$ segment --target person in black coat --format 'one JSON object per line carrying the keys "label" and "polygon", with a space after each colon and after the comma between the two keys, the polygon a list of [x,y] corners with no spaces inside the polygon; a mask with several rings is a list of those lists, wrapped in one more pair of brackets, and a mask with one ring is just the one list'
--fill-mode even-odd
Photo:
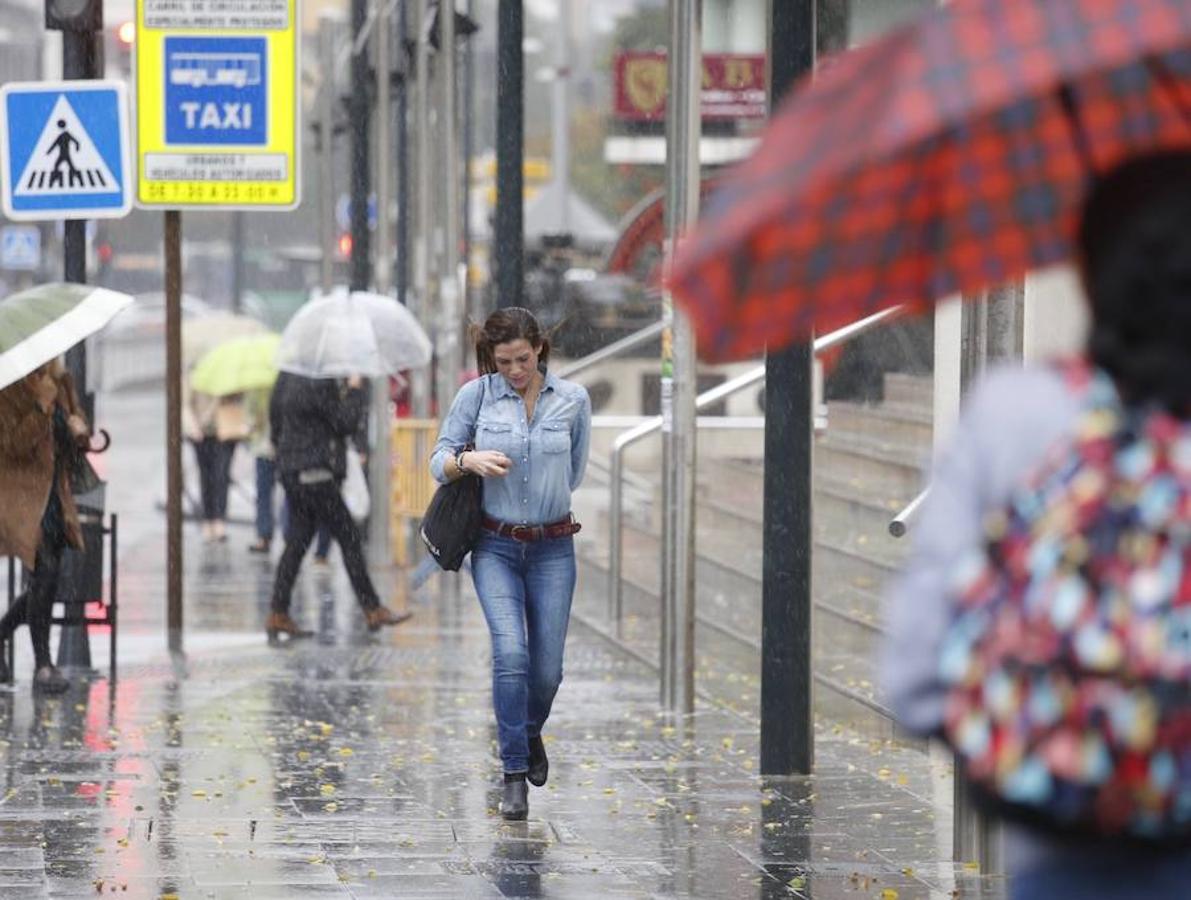
{"label": "person in black coat", "polygon": [[409,619],[409,613],[397,614],[381,604],[365,563],[360,532],[341,496],[341,486],[346,474],[347,439],[355,433],[366,410],[366,397],[358,375],[343,382],[332,379],[312,379],[283,372],[276,382],[270,404],[270,423],[276,454],[276,469],[286,494],[290,512],[290,526],[275,577],[271,610],[265,629],[271,644],[283,633],[292,639],[312,636],[312,632],[299,628],[289,613],[292,590],[302,560],[320,524],[324,523],[340,546],[348,575],[371,631]]}

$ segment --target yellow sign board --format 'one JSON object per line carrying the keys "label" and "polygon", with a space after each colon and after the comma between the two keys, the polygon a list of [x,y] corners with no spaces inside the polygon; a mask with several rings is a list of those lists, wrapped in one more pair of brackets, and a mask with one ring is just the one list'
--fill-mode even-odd
{"label": "yellow sign board", "polygon": [[299,133],[297,0],[137,0],[136,36],[137,204],[143,207],[186,208],[293,208],[299,203]]}

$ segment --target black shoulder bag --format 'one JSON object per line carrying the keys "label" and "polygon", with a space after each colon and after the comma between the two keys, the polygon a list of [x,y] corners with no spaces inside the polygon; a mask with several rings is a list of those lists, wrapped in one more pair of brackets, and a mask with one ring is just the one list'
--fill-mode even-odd
{"label": "black shoulder bag", "polygon": [[[438,487],[423,517],[420,532],[421,539],[436,562],[444,571],[457,571],[465,558],[473,549],[478,540],[482,524],[483,479],[470,473],[456,480]],[[476,420],[483,403],[484,389],[475,415]],[[473,449],[472,442],[462,449]],[[475,426],[473,418],[473,443]]]}

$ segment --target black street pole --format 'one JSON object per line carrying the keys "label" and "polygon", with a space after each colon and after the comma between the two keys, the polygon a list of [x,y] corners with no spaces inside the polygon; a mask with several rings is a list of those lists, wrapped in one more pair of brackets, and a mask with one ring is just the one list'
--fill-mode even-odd
{"label": "black street pole", "polygon": [[358,47],[357,42],[366,24],[368,5],[367,0],[352,0],[351,11],[353,53],[351,59],[351,94],[348,102],[351,139],[351,203],[350,226],[352,242],[350,264],[350,289],[355,290],[367,290],[371,281],[368,216],[368,200],[370,180],[369,121],[371,91],[368,53],[366,47]]}
{"label": "black street pole", "polygon": [[[812,382],[813,348],[808,340],[767,355],[763,539],[763,587],[761,715],[761,775],[799,775],[812,773],[814,752],[811,654],[812,469],[813,403]],[[815,41],[815,0],[770,0],[770,103],[775,107],[793,83],[813,68]]]}
{"label": "black street pole", "polygon": [[[70,552],[63,561],[63,575],[60,580],[58,599],[64,600],[64,617],[67,623],[62,626],[56,660],[58,666],[69,674],[90,676],[93,671],[87,627],[83,623],[86,601],[99,598],[85,596],[86,576],[86,557],[97,552],[102,555],[102,543],[99,548],[90,546],[81,552]],[[97,51],[97,33],[102,27],[102,11],[99,20],[93,23],[98,30],[79,28],[63,29],[63,80],[95,79],[99,74]],[[71,219],[64,222],[63,262],[65,282],[81,284],[87,283],[86,220]],[[87,360],[85,343],[80,342],[66,352],[66,367],[73,380],[88,421],[93,424],[95,419],[95,395],[87,390]]]}
{"label": "black street pole", "polygon": [[[63,30],[63,76],[64,80],[91,79],[98,77],[97,41],[96,32],[85,30]],[[86,220],[71,219],[64,222],[64,281],[82,284],[87,282],[86,259]],[[85,344],[80,343],[66,353],[66,365],[74,380],[89,421],[94,421],[94,396],[87,392],[87,365]]]}
{"label": "black street pole", "polygon": [[[472,240],[470,231],[471,189],[471,162],[473,153],[474,135],[473,106],[474,102],[475,54],[473,43],[470,39],[464,42],[462,61],[463,65],[462,90],[462,140],[463,178],[461,188],[462,261],[465,273],[463,313],[465,318],[474,314],[471,298],[470,269]],[[465,12],[469,19],[473,16],[473,0],[466,0]],[[485,316],[474,315],[481,322]]]}
{"label": "black street pole", "polygon": [[524,256],[523,188],[524,82],[523,39],[524,31],[522,0],[500,0],[498,13],[497,132],[497,201],[493,258],[496,270],[497,306],[501,308],[522,305]]}
{"label": "black street pole", "polygon": [[393,283],[396,287],[398,301],[406,304],[409,284],[409,206],[410,202],[409,181],[409,146],[408,93],[411,70],[408,49],[408,0],[403,0],[399,4],[397,19],[397,54],[400,76],[397,92],[396,115],[396,197],[397,201],[396,246]]}

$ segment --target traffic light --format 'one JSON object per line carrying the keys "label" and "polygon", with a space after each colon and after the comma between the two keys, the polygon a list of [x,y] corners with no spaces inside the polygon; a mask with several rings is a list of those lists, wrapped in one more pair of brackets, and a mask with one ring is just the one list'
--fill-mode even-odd
{"label": "traffic light", "polygon": [[353,245],[353,240],[350,232],[344,232],[339,237],[337,247],[340,257],[346,259],[351,257]]}
{"label": "traffic light", "polygon": [[51,30],[78,32],[93,32],[101,30],[103,25],[103,0],[45,0],[45,28]]}
{"label": "traffic light", "polygon": [[119,25],[116,32],[117,39],[122,49],[129,52],[135,41],[136,31],[136,23],[132,20],[126,20]]}

